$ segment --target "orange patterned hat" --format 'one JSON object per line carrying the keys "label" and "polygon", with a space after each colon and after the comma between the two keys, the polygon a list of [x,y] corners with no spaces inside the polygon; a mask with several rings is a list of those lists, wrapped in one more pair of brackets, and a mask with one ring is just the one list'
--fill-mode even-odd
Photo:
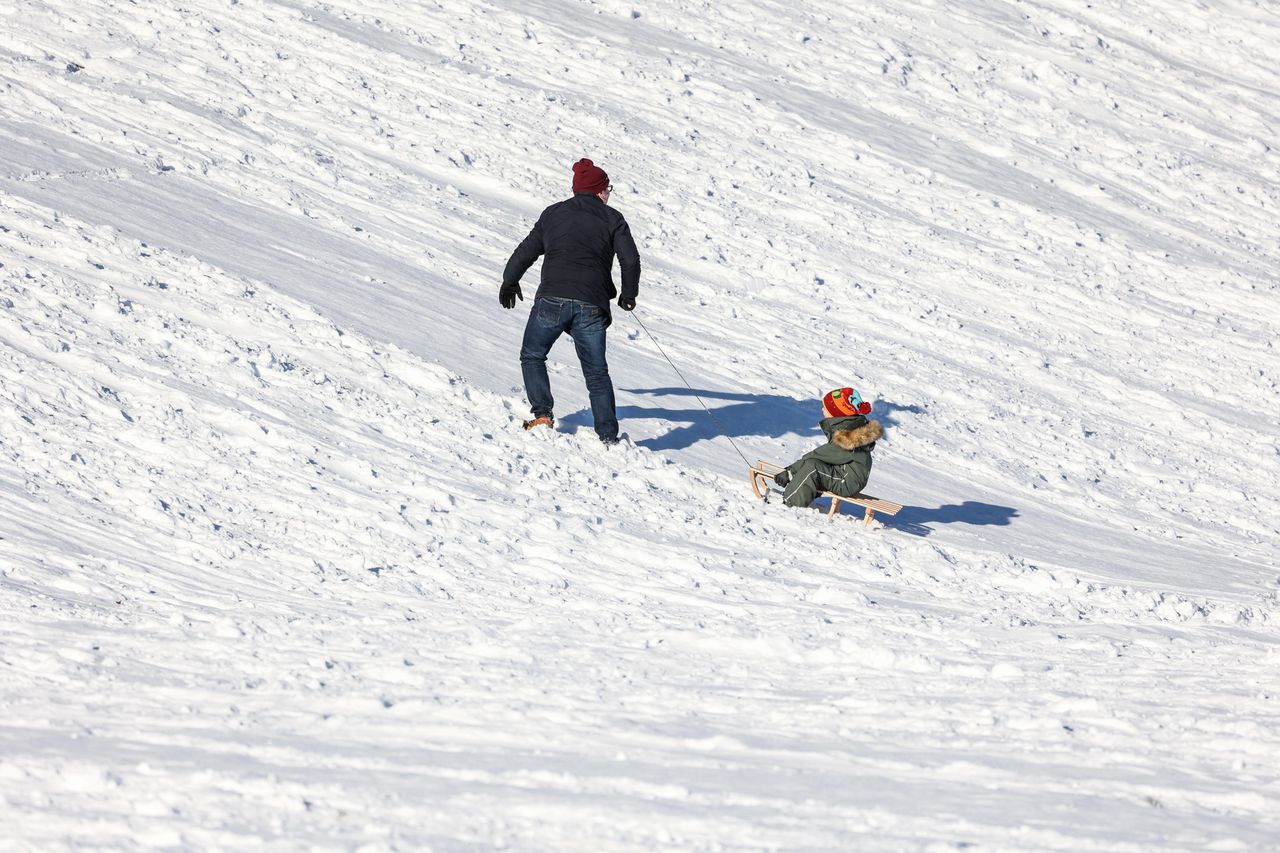
{"label": "orange patterned hat", "polygon": [[858,414],[865,415],[869,414],[872,409],[871,404],[863,400],[861,396],[857,390],[848,387],[831,391],[822,398],[823,409],[830,417],[849,416]]}

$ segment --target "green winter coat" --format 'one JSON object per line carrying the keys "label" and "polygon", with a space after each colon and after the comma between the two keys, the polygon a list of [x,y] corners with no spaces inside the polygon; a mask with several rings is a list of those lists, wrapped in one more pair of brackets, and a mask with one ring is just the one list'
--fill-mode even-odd
{"label": "green winter coat", "polygon": [[786,467],[791,477],[784,489],[784,503],[791,506],[807,506],[824,490],[844,496],[852,496],[862,491],[868,481],[872,465],[871,453],[877,440],[883,436],[882,424],[859,415],[823,419],[819,424],[829,441]]}

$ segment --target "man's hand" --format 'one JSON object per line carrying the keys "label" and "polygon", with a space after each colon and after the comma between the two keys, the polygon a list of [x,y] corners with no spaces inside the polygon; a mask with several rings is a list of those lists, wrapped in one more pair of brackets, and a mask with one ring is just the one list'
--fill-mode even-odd
{"label": "man's hand", "polygon": [[499,301],[503,308],[510,309],[514,308],[517,298],[523,302],[523,297],[521,289],[518,283],[504,283],[501,287],[499,293]]}
{"label": "man's hand", "polygon": [[623,296],[619,298],[617,303],[619,307],[626,311],[632,311],[636,305],[636,301],[634,297],[629,297]]}
{"label": "man's hand", "polygon": [[774,481],[779,487],[784,487],[790,482],[790,473],[788,469],[784,468],[783,470],[774,475]]}

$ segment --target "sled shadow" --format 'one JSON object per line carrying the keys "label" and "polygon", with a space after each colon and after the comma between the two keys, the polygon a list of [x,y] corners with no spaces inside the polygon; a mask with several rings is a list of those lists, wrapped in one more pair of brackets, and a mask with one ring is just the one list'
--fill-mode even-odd
{"label": "sled shadow", "polygon": [[[618,419],[662,419],[683,424],[662,435],[638,441],[637,445],[658,451],[683,450],[700,441],[708,441],[726,435],[731,438],[762,437],[779,438],[789,434],[814,435],[815,447],[824,440],[818,425],[821,418],[821,402],[817,398],[797,399],[782,395],[736,393],[671,387],[621,389],[628,393],[658,397],[689,397],[692,405],[679,408],[666,407],[660,408],[625,405],[617,408]],[[899,412],[918,414],[925,411],[917,405],[905,406],[886,401],[877,401],[870,416],[889,428],[897,424]],[[593,421],[590,410],[581,410],[562,418],[561,424],[577,427],[591,426]],[[726,405],[714,406],[709,413],[696,398],[706,401],[729,401]]]}
{"label": "sled shadow", "polygon": [[950,504],[932,508],[906,506],[895,516],[876,516],[885,526],[920,536],[929,536],[935,529],[929,525],[961,523],[976,526],[1007,526],[1021,513],[1014,508],[967,500],[963,504]]}

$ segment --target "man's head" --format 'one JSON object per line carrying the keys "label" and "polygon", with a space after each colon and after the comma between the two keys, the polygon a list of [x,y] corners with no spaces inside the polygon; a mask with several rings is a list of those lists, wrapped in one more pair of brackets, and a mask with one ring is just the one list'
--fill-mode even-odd
{"label": "man's head", "polygon": [[573,193],[590,193],[600,195],[606,201],[611,189],[609,178],[604,170],[594,165],[590,159],[583,158],[573,165]]}
{"label": "man's head", "polygon": [[837,417],[857,415],[867,415],[872,411],[872,405],[868,402],[864,401],[859,392],[851,388],[844,388],[831,391],[822,398],[822,402],[824,413],[827,417]]}

